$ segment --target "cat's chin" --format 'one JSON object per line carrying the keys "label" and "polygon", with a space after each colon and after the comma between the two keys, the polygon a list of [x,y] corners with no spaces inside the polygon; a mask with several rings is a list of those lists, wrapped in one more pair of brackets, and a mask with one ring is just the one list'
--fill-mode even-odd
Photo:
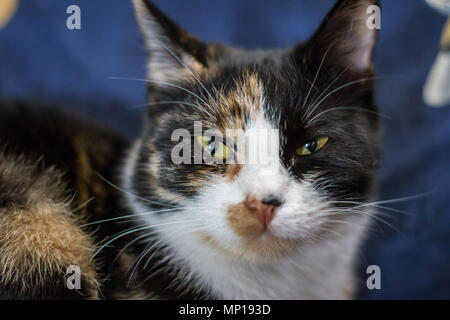
{"label": "cat's chin", "polygon": [[222,251],[227,254],[241,258],[245,260],[260,262],[270,261],[278,259],[282,257],[291,255],[298,251],[304,243],[304,240],[296,239],[281,238],[270,234],[271,233],[264,233],[259,236],[250,238],[244,238],[240,241],[232,244],[227,244],[225,245],[219,242],[209,235],[201,235],[202,239],[207,245],[212,247],[213,249]]}

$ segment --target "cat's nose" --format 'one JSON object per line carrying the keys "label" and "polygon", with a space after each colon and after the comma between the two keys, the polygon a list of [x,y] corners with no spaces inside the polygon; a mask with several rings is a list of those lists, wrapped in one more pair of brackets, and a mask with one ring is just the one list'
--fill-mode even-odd
{"label": "cat's nose", "polygon": [[282,202],[281,201],[278,197],[274,196],[269,196],[264,198],[263,198],[261,202],[265,205],[270,206],[278,207],[281,206]]}
{"label": "cat's nose", "polygon": [[275,197],[267,197],[260,200],[253,198],[248,203],[249,208],[253,210],[256,215],[261,222],[265,230],[266,230],[275,216],[276,208],[282,204],[281,200]]}

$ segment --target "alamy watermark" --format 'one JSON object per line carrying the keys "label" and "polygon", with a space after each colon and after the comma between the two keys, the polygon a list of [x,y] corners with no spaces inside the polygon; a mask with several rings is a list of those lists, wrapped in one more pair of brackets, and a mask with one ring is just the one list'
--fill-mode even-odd
{"label": "alamy watermark", "polygon": [[367,27],[371,30],[377,29],[381,29],[381,10],[379,6],[377,5],[369,5],[366,11],[369,16],[366,21],[366,23]]}
{"label": "alamy watermark", "polygon": [[182,128],[177,129],[172,132],[171,139],[172,142],[179,142],[172,148],[171,155],[171,159],[174,164],[200,164],[204,163],[209,164],[256,164],[268,167],[279,167],[280,135],[278,129],[226,129],[224,136],[220,130],[209,129],[204,131],[203,130],[201,121],[195,121],[194,126],[193,135],[189,130]]}
{"label": "alamy watermark", "polygon": [[381,270],[379,266],[377,265],[371,265],[367,267],[366,272],[366,273],[371,275],[366,279],[366,285],[369,290],[372,290],[377,289],[377,290],[381,289]]}
{"label": "alamy watermark", "polygon": [[81,28],[81,10],[79,6],[77,5],[69,5],[66,10],[66,13],[70,15],[66,18],[66,25],[69,30],[80,30]]}
{"label": "alamy watermark", "polygon": [[66,270],[66,285],[67,289],[72,290],[76,289],[77,290],[81,289],[81,270],[79,266],[75,265],[70,265]]}

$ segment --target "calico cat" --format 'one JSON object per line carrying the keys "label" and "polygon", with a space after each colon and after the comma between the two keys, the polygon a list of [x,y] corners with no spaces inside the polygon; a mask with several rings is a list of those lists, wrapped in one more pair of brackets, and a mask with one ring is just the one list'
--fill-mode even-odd
{"label": "calico cat", "polygon": [[[4,299],[125,299],[351,299],[355,292],[354,265],[358,249],[366,232],[372,212],[367,204],[374,196],[379,139],[378,118],[373,99],[372,54],[378,33],[366,26],[368,6],[378,3],[374,0],[340,0],[309,41],[284,50],[244,50],[203,42],[182,30],[147,0],[134,0],[134,6],[148,52],[148,112],[141,136],[132,144],[106,128],[50,108],[22,103],[3,103],[0,109],[0,297]],[[242,150],[225,131],[237,130],[236,140],[253,131],[264,141],[266,132],[276,132],[276,152],[271,154],[269,164],[235,161],[242,152],[253,153],[252,139]],[[82,282],[78,289],[70,290],[66,273],[70,265],[79,267]],[[192,150],[200,150],[204,159],[195,163]],[[223,140],[207,133],[211,130],[223,134]],[[188,134],[184,137],[173,134],[178,130]],[[173,160],[176,156],[184,158],[180,163]],[[202,126],[200,133],[195,132],[198,123]]]}

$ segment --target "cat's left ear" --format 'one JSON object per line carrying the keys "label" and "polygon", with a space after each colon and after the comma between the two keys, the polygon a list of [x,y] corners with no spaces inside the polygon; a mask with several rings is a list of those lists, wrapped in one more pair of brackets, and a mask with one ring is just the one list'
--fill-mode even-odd
{"label": "cat's left ear", "polygon": [[310,57],[320,64],[323,58],[324,63],[343,69],[347,69],[350,73],[359,74],[366,74],[372,72],[372,54],[377,40],[378,30],[380,22],[380,9],[378,0],[339,0],[332,9],[308,44],[310,52]]}
{"label": "cat's left ear", "polygon": [[207,59],[208,45],[183,30],[166,16],[148,0],[133,0],[135,10],[139,26],[143,34],[149,56],[148,69],[148,78],[153,81],[153,84],[172,83],[186,80],[192,77],[193,73],[198,74],[206,70],[208,66]]}

